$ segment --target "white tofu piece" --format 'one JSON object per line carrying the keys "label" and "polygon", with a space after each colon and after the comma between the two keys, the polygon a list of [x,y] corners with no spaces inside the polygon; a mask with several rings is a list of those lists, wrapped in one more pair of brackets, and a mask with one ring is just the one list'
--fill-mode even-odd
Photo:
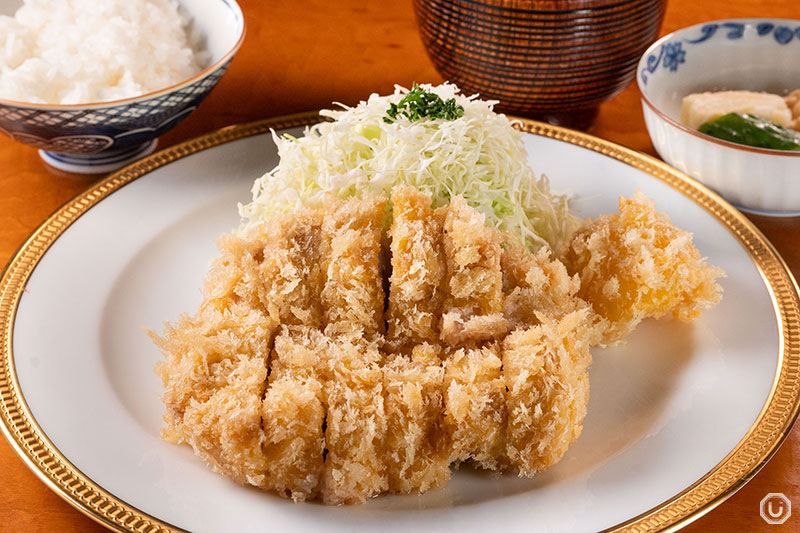
{"label": "white tofu piece", "polygon": [[720,117],[729,113],[749,113],[783,126],[790,127],[792,120],[792,115],[783,97],[769,93],[746,91],[722,91],[691,94],[682,100],[681,123],[692,129],[698,129],[702,124]]}

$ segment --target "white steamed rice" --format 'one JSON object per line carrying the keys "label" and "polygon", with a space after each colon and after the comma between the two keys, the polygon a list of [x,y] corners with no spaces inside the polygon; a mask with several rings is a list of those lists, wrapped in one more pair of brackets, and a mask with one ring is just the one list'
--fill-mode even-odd
{"label": "white steamed rice", "polygon": [[190,21],[181,13],[176,0],[26,0],[13,17],[0,16],[0,98],[33,103],[72,104],[101,102],[133,97],[164,88],[184,80],[200,72],[209,62],[209,54],[201,49],[201,37],[190,29]]}

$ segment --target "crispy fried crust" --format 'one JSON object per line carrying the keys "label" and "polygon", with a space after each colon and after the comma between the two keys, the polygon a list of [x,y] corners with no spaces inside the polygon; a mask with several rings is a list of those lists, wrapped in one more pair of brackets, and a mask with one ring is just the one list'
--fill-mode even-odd
{"label": "crispy fried crust", "polygon": [[245,312],[241,306],[232,305],[232,309],[221,310],[208,306],[195,317],[183,315],[175,326],[168,326],[162,337],[150,334],[156,343],[168,357],[166,361],[158,363],[155,370],[164,383],[163,401],[167,406],[164,436],[173,441],[187,443],[216,470],[239,482],[262,486],[265,463],[260,451],[263,436],[260,426],[260,405],[267,374],[267,350],[273,326],[269,318],[253,310]]}
{"label": "crispy fried crust", "polygon": [[385,198],[375,199],[338,201],[331,199],[326,203],[323,221],[322,264],[326,279],[320,298],[325,314],[326,330],[332,334],[357,329],[369,335],[383,332],[384,293],[383,288],[381,246],[386,203]]}
{"label": "crispy fried crust", "polygon": [[506,465],[505,450],[505,429],[506,421],[505,386],[501,371],[502,363],[497,346],[492,344],[479,348],[462,348],[453,352],[444,363],[444,424],[451,446],[451,460],[458,462],[470,459],[480,467],[495,470]]}
{"label": "crispy fried crust", "polygon": [[324,381],[328,373],[327,340],[319,330],[306,327],[282,327],[275,339],[272,353],[268,386],[263,399],[261,416],[265,437],[263,451],[266,461],[265,487],[296,501],[302,501],[316,497],[323,470],[325,442],[324,429],[325,408]]}
{"label": "crispy fried crust", "polygon": [[323,431],[325,409],[322,383],[316,377],[287,375],[271,382],[263,400],[261,413],[265,439],[262,449],[266,466],[264,487],[280,495],[290,497],[296,501],[304,501],[315,497],[323,470],[325,442]]}
{"label": "crispy fried crust", "polygon": [[340,338],[328,345],[331,352],[331,378],[326,382],[324,391],[327,410],[326,444],[328,450],[320,489],[322,500],[329,504],[343,504],[362,503],[367,499],[388,489],[388,480],[382,452],[386,429],[386,418],[383,399],[383,373],[379,363],[381,356],[376,345],[348,338]]}
{"label": "crispy fried crust", "polygon": [[282,324],[294,324],[318,327],[322,325],[322,309],[319,297],[325,279],[321,267],[320,245],[322,240],[321,230],[322,218],[318,212],[302,212],[294,215],[278,217],[273,224],[263,225],[255,229],[261,233],[254,238],[264,243],[259,259],[258,271],[248,274],[265,282],[256,285],[259,302],[275,321]]}
{"label": "crispy fried crust", "polygon": [[640,195],[621,201],[621,214],[602,217],[577,234],[567,255],[568,266],[542,251],[532,255],[510,243],[503,250],[501,233],[485,226],[484,217],[458,197],[449,206],[432,211],[428,197],[411,188],[398,188],[393,192],[394,223],[384,232],[385,203],[381,200],[329,200],[323,212],[302,211],[277,217],[243,237],[225,236],[219,240],[220,256],[213,264],[205,284],[205,298],[196,316],[183,315],[160,336],[151,334],[166,358],[155,367],[164,384],[165,438],[191,445],[213,468],[240,483],[248,483],[298,501],[318,499],[330,504],[360,503],[382,492],[422,492],[447,483],[451,465],[467,460],[484,469],[514,470],[527,477],[557,462],[580,433],[588,399],[589,346],[620,339],[644,317],[669,313],[686,320],[718,302],[717,269],[705,264],[686,233],[676,228]]}
{"label": "crispy fried crust", "polygon": [[576,234],[566,254],[565,261],[571,273],[579,275],[581,281],[580,296],[591,303],[596,313],[606,322],[602,343],[611,344],[622,341],[644,318],[671,315],[682,321],[690,321],[720,302],[722,289],[714,280],[725,274],[717,267],[707,264],[692,242],[692,235],[674,226],[667,215],[656,211],[654,202],[646,197],[640,190],[632,197],[619,199],[619,213],[600,217]]}
{"label": "crispy fried crust", "polygon": [[588,307],[587,303],[577,297],[581,282],[577,275],[570,276],[565,266],[559,261],[551,258],[547,249],[541,249],[534,254],[528,253],[519,246],[511,246],[503,251],[501,263],[503,278],[503,290],[505,295],[504,312],[514,328],[535,325],[539,323],[536,313],[557,317],[567,312],[583,307]]}
{"label": "crispy fried crust", "polygon": [[505,297],[504,312],[514,330],[542,324],[542,317],[553,320],[559,320],[567,314],[577,311],[585,310],[590,322],[582,332],[590,345],[597,345],[600,341],[606,324],[604,319],[593,313],[591,305],[579,296],[581,281],[577,274],[570,275],[562,262],[551,257],[546,249],[541,249],[534,254],[528,253],[518,246],[511,246],[503,251],[501,264],[503,272],[503,284]]}
{"label": "crispy fried crust", "polygon": [[388,326],[387,340],[397,346],[405,346],[438,341],[441,309],[444,297],[444,282],[446,274],[446,266],[442,241],[442,218],[434,215],[431,206],[431,198],[412,187],[394,187],[391,197],[393,209],[393,223],[390,230],[391,238],[391,268],[389,303],[387,317]]}
{"label": "crispy fried crust", "polygon": [[485,216],[469,206],[462,197],[455,197],[447,208],[442,209],[439,216],[443,216],[443,242],[446,261],[446,292],[440,336],[445,343],[451,345],[462,345],[501,338],[508,330],[508,322],[503,313],[502,273],[500,267],[503,238],[499,231],[485,224]]}
{"label": "crispy fried crust", "polygon": [[329,378],[331,364],[328,346],[330,339],[322,333],[319,329],[300,326],[280,326],[276,332],[270,362],[270,382],[288,376],[306,376],[324,380]]}
{"label": "crispy fried crust", "polygon": [[591,361],[587,331],[593,328],[589,320],[589,309],[584,309],[567,314],[557,321],[541,315],[541,324],[525,329],[518,329],[506,337],[503,343],[502,358],[508,419],[506,436],[508,459],[521,475],[530,476],[555,464],[563,455],[571,443],[580,435],[589,397],[588,367]]}
{"label": "crispy fried crust", "polygon": [[450,478],[450,446],[443,428],[443,385],[444,373],[436,347],[425,344],[414,347],[411,357],[395,356],[384,365],[384,405],[387,422],[384,456],[386,464],[390,491],[405,493],[417,490],[421,492],[444,484]]}

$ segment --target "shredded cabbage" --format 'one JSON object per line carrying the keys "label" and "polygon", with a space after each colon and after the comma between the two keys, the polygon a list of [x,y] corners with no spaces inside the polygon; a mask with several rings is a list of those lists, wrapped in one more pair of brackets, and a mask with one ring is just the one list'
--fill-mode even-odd
{"label": "shredded cabbage", "polygon": [[371,95],[368,100],[352,108],[342,105],[343,110],[322,110],[319,115],[333,120],[308,127],[301,138],[271,133],[280,157],[279,165],[254,182],[252,203],[239,206],[242,222],[238,231],[243,232],[277,213],[290,212],[302,205],[319,208],[328,194],[341,198],[385,194],[388,199],[392,186],[408,183],[431,195],[434,207],[447,205],[452,197],[459,195],[486,216],[488,222],[515,238],[532,250],[547,245],[555,254],[560,251],[576,227],[576,218],[570,215],[567,195],[551,194],[546,176],[536,177],[529,165],[521,134],[505,116],[493,111],[494,102],[461,95],[455,85],[446,83],[438,86],[420,85],[422,89],[436,93],[443,99],[455,98],[464,109],[463,116],[454,120],[432,119],[410,120],[402,115],[389,124],[383,120],[391,103],[397,104],[409,90],[398,86],[389,96]]}

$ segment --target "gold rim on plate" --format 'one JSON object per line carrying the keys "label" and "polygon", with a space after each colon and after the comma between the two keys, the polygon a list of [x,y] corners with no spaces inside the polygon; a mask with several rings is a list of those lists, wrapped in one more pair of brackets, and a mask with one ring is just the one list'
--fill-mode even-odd
{"label": "gold rim on plate", "polygon": [[[715,193],[682,173],[653,158],[587,134],[524,119],[516,119],[523,131],[573,144],[608,156],[642,171],[676,189],[714,216],[744,247],[766,282],[778,319],[779,343],[779,365],[767,400],[755,422],[744,437],[724,459],[702,478],[679,494],[648,511],[608,530],[632,532],[674,530],[698,518],[724,501],[756,474],[786,438],[800,409],[800,291],[790,271],[775,249],[752,223]],[[64,457],[47,437],[32,415],[17,380],[12,349],[14,323],[21,295],[32,272],[47,250],[74,221],[114,191],[162,166],[205,149],[269,131],[309,125],[320,120],[317,112],[286,116],[223,128],[158,152],[122,169],[90,187],[51,215],[25,242],[7,265],[0,279],[0,415],[3,433],[23,461],[49,488],[88,517],[113,530],[146,533],[182,531],[176,527],[147,514],[112,495],[82,473]]]}

